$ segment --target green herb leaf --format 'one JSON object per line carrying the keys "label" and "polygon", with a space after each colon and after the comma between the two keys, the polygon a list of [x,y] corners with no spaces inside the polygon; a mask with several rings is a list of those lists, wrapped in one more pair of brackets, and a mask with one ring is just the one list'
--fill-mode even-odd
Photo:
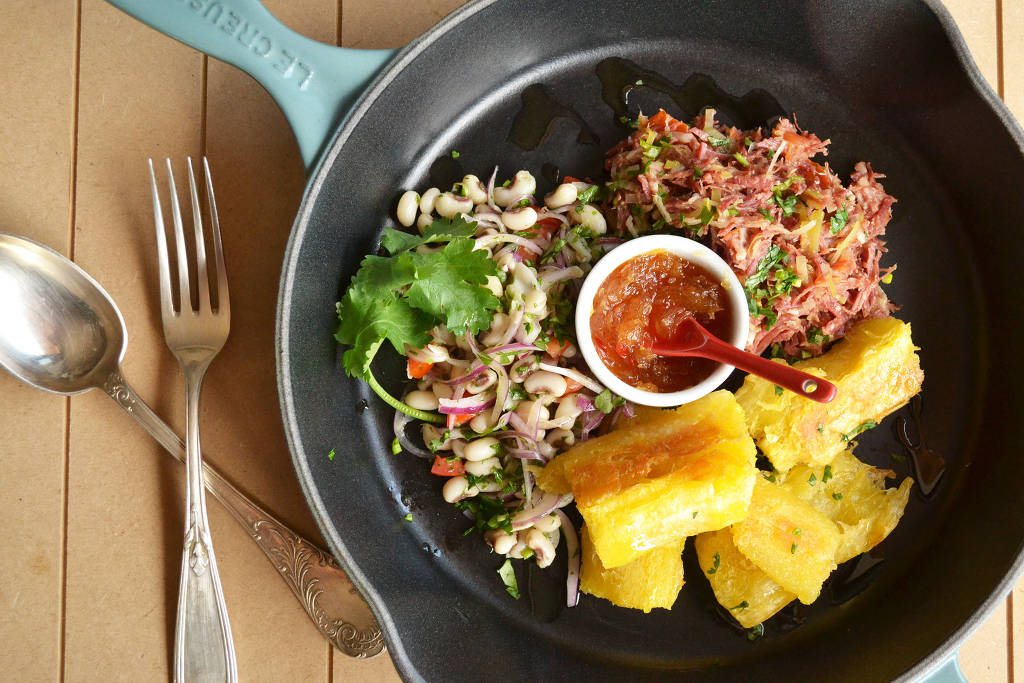
{"label": "green herb leaf", "polygon": [[795,210],[797,200],[797,196],[794,194],[784,197],[782,196],[781,191],[776,190],[773,196],[773,200],[782,210],[783,216],[791,216]]}
{"label": "green herb leaf", "polygon": [[752,642],[756,640],[764,635],[764,626],[762,622],[753,627],[747,631],[747,637],[748,641]]}
{"label": "green herb leaf", "polygon": [[745,167],[749,167],[750,163],[742,153],[737,152],[732,155],[741,165]]}
{"label": "green herb leaf", "polygon": [[510,559],[506,559],[497,572],[502,581],[505,586],[506,592],[515,599],[519,599],[520,595],[513,565]]}
{"label": "green herb leaf", "polygon": [[706,574],[710,575],[715,574],[718,570],[720,566],[720,555],[717,551],[713,556],[713,566],[706,570]]}
{"label": "green herb leaf", "polygon": [[846,226],[848,222],[848,213],[844,205],[841,210],[835,213],[830,219],[830,231],[832,235],[838,235]]}
{"label": "green herb leaf", "polygon": [[824,424],[822,423],[818,423],[817,428],[818,434],[822,434],[824,430]]}
{"label": "green herb leaf", "polygon": [[600,186],[596,185],[593,185],[578,193],[577,198],[577,202],[581,204],[587,204],[593,202],[600,190]]}
{"label": "green herb leaf", "polygon": [[853,429],[851,432],[841,435],[841,441],[846,442],[850,441],[860,434],[877,426],[877,423],[872,419],[868,419]]}
{"label": "green herb leaf", "polygon": [[488,257],[486,250],[475,250],[472,239],[462,238],[449,242],[442,251],[430,254],[412,254],[416,270],[416,280],[410,285],[406,295],[411,306],[428,313],[443,321],[445,326],[456,336],[464,334],[467,329],[474,334],[488,327],[495,311],[499,308],[501,302],[484,286],[488,275],[496,275],[498,265]]}
{"label": "green herb leaf", "polygon": [[615,407],[613,393],[608,389],[606,389],[595,397],[594,402],[594,407],[606,414],[610,414]]}
{"label": "green herb leaf", "polygon": [[402,447],[397,437],[393,441],[391,445],[391,449],[393,454],[398,454],[402,452]]}
{"label": "green herb leaf", "polygon": [[456,150],[452,150],[451,153],[451,158],[453,159],[457,159],[460,157],[460,153]]}
{"label": "green herb leaf", "polygon": [[843,494],[838,492],[836,492],[832,494],[832,498],[837,501],[838,501],[842,500],[843,496]]}
{"label": "green herb leaf", "polygon": [[333,461],[335,457],[335,450],[331,449],[327,456],[329,461]]}
{"label": "green herb leaf", "polygon": [[826,465],[824,468],[822,477],[821,479],[822,483],[826,483],[833,477],[831,465]]}
{"label": "green herb leaf", "polygon": [[774,391],[776,396],[780,396],[783,395],[784,391],[783,387],[782,387],[778,385],[774,385]]}
{"label": "green herb leaf", "polygon": [[414,521],[413,520],[413,514],[411,513],[407,513],[404,517],[403,519],[408,522]]}
{"label": "green herb leaf", "polygon": [[393,255],[412,249],[422,244],[438,242],[448,242],[457,237],[472,237],[477,226],[476,221],[467,221],[459,215],[452,218],[435,218],[431,224],[425,228],[421,235],[412,234],[389,228],[385,229],[381,244],[383,248]]}
{"label": "green herb leaf", "polygon": [[812,473],[808,479],[808,484],[812,486],[816,485],[817,481],[817,479],[816,475]]}
{"label": "green herb leaf", "polygon": [[793,543],[790,550],[791,554],[795,554],[798,547],[799,546],[795,543]]}
{"label": "green herb leaf", "polygon": [[730,607],[730,611],[742,610],[749,607],[749,603],[745,600],[735,606],[731,608]]}

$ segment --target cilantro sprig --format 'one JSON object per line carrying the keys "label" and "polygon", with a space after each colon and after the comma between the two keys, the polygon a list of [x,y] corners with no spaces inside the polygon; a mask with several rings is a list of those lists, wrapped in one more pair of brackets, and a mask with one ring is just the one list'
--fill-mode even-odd
{"label": "cilantro sprig", "polygon": [[[444,420],[442,416],[413,408],[393,397],[378,383],[371,371],[371,363],[382,345],[388,341],[399,354],[405,355],[405,345],[419,349],[431,341],[431,329],[442,324],[456,335],[475,334],[488,327],[501,302],[484,286],[488,276],[497,276],[497,266],[483,250],[474,250],[473,234],[477,224],[457,217],[453,219],[437,219],[418,236],[387,228],[382,239],[382,246],[390,256],[368,255],[362,262],[343,298],[337,305],[339,324],[335,337],[338,342],[353,346],[343,354],[342,363],[348,376],[361,378],[387,403],[396,409],[418,419],[438,423]],[[418,245],[445,244],[440,250],[422,254],[413,251]]]}
{"label": "cilantro sprig", "polygon": [[793,289],[800,286],[801,281],[792,268],[787,266],[788,256],[778,245],[773,244],[759,262],[754,272],[744,281],[744,289],[747,295],[748,308],[751,315],[765,317],[767,330],[771,328],[778,319],[771,305],[774,300],[789,293]]}

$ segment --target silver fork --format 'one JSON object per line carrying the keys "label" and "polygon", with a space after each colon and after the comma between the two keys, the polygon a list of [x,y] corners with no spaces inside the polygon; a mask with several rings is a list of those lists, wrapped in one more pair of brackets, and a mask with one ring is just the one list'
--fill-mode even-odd
{"label": "silver fork", "polygon": [[187,516],[177,612],[174,655],[174,680],[179,683],[195,681],[237,681],[237,670],[230,626],[208,526],[199,435],[199,400],[202,381],[211,362],[223,346],[229,334],[230,314],[227,280],[218,217],[209,169],[205,157],[203,163],[213,241],[213,257],[217,287],[217,308],[212,306],[199,197],[190,157],[188,169],[195,237],[197,294],[198,308],[192,308],[189,280],[189,270],[182,219],[170,159],[167,166],[177,259],[179,306],[174,309],[166,233],[153,164],[149,159],[158,253],[162,319],[166,343],[182,365],[186,386],[186,465],[187,479],[186,512]]}

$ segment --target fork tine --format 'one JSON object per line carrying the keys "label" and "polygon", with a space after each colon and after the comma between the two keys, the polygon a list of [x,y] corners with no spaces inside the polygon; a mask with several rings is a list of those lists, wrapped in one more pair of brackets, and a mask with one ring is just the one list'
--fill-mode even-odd
{"label": "fork tine", "polygon": [[159,197],[158,187],[152,159],[148,160],[151,183],[158,256],[161,304],[163,315],[174,314],[172,291],[170,279],[166,231],[162,214],[162,209]]}
{"label": "fork tine", "polygon": [[192,310],[189,282],[188,265],[188,257],[185,245],[184,234],[180,205],[178,200],[171,162],[169,157],[166,161],[169,178],[171,205],[177,251],[177,258],[179,286],[179,311]]}
{"label": "fork tine", "polygon": [[199,199],[191,157],[187,157],[187,163],[195,236],[197,268],[197,295],[199,311],[211,311],[210,290],[207,269],[207,257]]}
{"label": "fork tine", "polygon": [[224,259],[222,241],[218,214],[216,206],[211,175],[207,159],[204,155],[203,161],[213,238],[214,242],[214,249],[215,265],[217,273],[218,313],[227,314],[230,310],[228,283]]}

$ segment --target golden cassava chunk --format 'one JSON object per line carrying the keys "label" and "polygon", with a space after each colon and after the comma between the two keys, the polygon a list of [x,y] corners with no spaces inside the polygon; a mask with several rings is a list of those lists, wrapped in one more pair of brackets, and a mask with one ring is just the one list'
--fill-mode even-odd
{"label": "golden cassava chunk", "polygon": [[837,565],[835,559],[840,540],[840,533],[835,523],[789,491],[758,476],[755,484],[748,517],[732,526],[733,541],[740,552],[786,590],[792,592],[805,604],[810,604],[818,597],[822,585]]}
{"label": "golden cassava chunk", "polygon": [[699,563],[711,586],[717,601],[728,610],[743,627],[750,628],[768,619],[797,597],[787,591],[744,556],[736,547],[729,528],[697,535],[695,542]]}
{"label": "golden cassava chunk", "polygon": [[823,405],[788,391],[777,394],[773,383],[750,374],[735,395],[747,417],[750,433],[777,470],[784,472],[801,463],[824,465],[847,447],[849,439],[863,429],[878,423],[887,415],[904,405],[921,389],[923,374],[911,335],[911,326],[892,317],[860,321],[845,338],[823,356],[794,363],[796,368],[827,379],[836,384],[839,393],[832,402]]}
{"label": "golden cassava chunk", "polygon": [[671,609],[684,582],[682,552],[685,539],[674,544],[662,546],[643,552],[633,562],[611,569],[606,569],[594,549],[586,526],[583,526],[581,540],[582,546],[581,587],[583,592],[605,599],[618,606],[642,610],[646,613],[655,608]]}
{"label": "golden cassava chunk", "polygon": [[895,489],[885,489],[884,480],[893,472],[875,468],[859,461],[850,450],[845,450],[835,457],[829,465],[816,467],[805,465],[795,467],[782,477],[780,485],[810,505],[836,523],[842,532],[835,562],[842,563],[872,548],[886,538],[896,526],[903,515],[914,481],[908,477]]}
{"label": "golden cassava chunk", "polygon": [[653,417],[634,427],[625,427],[574,446],[548,464],[538,476],[538,485],[548,491],[571,492],[589,529],[590,537],[605,569],[631,563],[643,550],[675,544],[683,538],[727,526],[746,516],[756,472],[754,444],[746,430],[743,413],[731,392],[719,391],[677,409]]}

